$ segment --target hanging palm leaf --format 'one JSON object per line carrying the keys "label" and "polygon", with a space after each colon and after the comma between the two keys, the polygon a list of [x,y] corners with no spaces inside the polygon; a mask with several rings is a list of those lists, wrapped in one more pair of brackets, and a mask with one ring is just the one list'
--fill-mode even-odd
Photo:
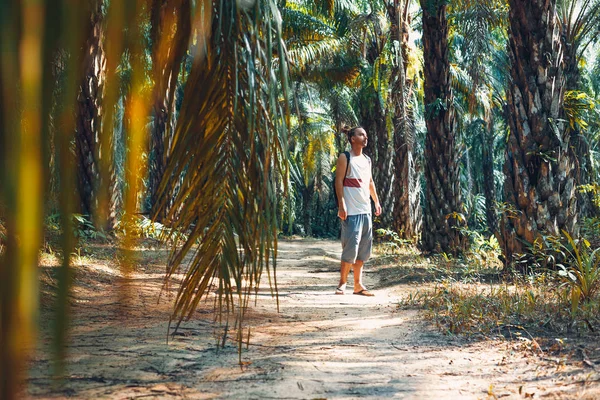
{"label": "hanging palm leaf", "polygon": [[[236,312],[236,327],[240,327],[251,293],[257,293],[263,272],[267,272],[272,294],[276,293],[275,282],[271,281],[275,268],[277,238],[275,184],[276,173],[287,174],[285,168],[286,118],[277,97],[280,80],[286,82],[285,62],[281,63],[279,80],[273,68],[272,48],[276,48],[279,54],[285,54],[281,40],[281,19],[273,0],[261,0],[249,8],[240,8],[236,2],[213,2],[214,13],[210,19],[210,34],[203,39],[206,45],[204,54],[195,58],[188,79],[171,149],[171,159],[165,171],[165,177],[182,176],[180,189],[175,192],[175,180],[165,178],[161,183],[160,205],[175,230],[190,233],[182,247],[174,247],[170,257],[167,278],[176,272],[188,253],[193,253],[177,296],[172,317],[178,324],[191,316],[202,298],[208,296],[212,282],[218,285],[217,307],[219,316]],[[206,1],[203,10],[209,13],[211,1]],[[172,206],[167,209],[167,200],[174,195]],[[229,320],[221,318],[227,330]]]}

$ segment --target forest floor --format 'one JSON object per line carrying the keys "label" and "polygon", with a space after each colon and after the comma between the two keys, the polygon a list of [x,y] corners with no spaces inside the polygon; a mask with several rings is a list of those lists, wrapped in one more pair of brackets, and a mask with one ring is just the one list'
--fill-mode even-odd
{"label": "forest floor", "polygon": [[384,398],[426,399],[512,399],[531,398],[560,399],[600,399],[600,366],[584,364],[575,347],[555,353],[531,345],[531,341],[500,336],[458,336],[441,333],[417,311],[398,307],[400,299],[428,285],[410,277],[412,259],[379,257],[366,265],[364,282],[377,295],[370,298],[351,294],[335,295],[334,290],[338,280],[340,245],[335,241],[295,239],[279,241],[278,263],[279,313],[265,281],[245,321],[251,328],[250,345],[244,348],[240,363],[233,331],[223,348],[217,348],[218,330],[212,320],[214,292],[167,343],[168,321],[180,274],[160,298],[165,268],[166,251],[148,242],[141,248],[134,272],[125,280],[120,274],[114,244],[92,244],[86,247],[86,254],[75,256],[76,271],[72,296],[72,316],[65,381],[61,385],[51,379],[50,330],[52,325],[49,319],[58,263],[50,257],[42,257],[42,305],[40,345],[30,367],[26,398],[131,399],[142,398],[321,399]]}

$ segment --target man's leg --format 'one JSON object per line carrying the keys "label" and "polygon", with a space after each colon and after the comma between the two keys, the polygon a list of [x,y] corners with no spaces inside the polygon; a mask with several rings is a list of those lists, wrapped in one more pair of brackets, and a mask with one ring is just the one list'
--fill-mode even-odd
{"label": "man's leg", "polygon": [[339,283],[338,288],[344,288],[347,282],[348,275],[350,270],[353,264],[342,261],[341,262],[340,275],[340,279]]}
{"label": "man's leg", "polygon": [[354,293],[359,292],[365,289],[362,284],[362,274],[364,262],[360,260],[358,260],[353,264],[354,286]]}
{"label": "man's leg", "polygon": [[338,287],[336,290],[336,294],[343,294],[346,287],[347,279],[349,272],[357,257],[360,234],[362,226],[357,225],[357,216],[349,216],[345,221],[341,221],[341,233],[342,251],[340,271],[340,279]]}
{"label": "man's leg", "polygon": [[354,293],[369,296],[373,296],[373,294],[366,290],[362,282],[362,275],[364,262],[370,258],[372,246],[372,222],[369,214],[361,215],[362,223],[361,235],[357,255],[357,259],[354,265]]}

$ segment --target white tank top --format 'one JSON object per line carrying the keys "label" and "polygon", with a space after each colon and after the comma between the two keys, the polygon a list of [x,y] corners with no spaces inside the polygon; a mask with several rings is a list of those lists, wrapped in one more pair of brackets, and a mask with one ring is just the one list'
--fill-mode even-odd
{"label": "white tank top", "polygon": [[371,161],[363,154],[359,156],[355,156],[350,153],[350,157],[348,171],[343,184],[344,198],[348,215],[371,214],[370,193],[369,189],[371,178]]}

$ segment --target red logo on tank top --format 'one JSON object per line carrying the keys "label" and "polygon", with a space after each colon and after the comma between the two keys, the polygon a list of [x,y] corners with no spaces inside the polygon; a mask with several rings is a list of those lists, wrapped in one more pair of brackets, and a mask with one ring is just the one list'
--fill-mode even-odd
{"label": "red logo on tank top", "polygon": [[346,187],[351,187],[360,188],[362,183],[362,179],[349,178],[345,178],[343,182],[343,186]]}

